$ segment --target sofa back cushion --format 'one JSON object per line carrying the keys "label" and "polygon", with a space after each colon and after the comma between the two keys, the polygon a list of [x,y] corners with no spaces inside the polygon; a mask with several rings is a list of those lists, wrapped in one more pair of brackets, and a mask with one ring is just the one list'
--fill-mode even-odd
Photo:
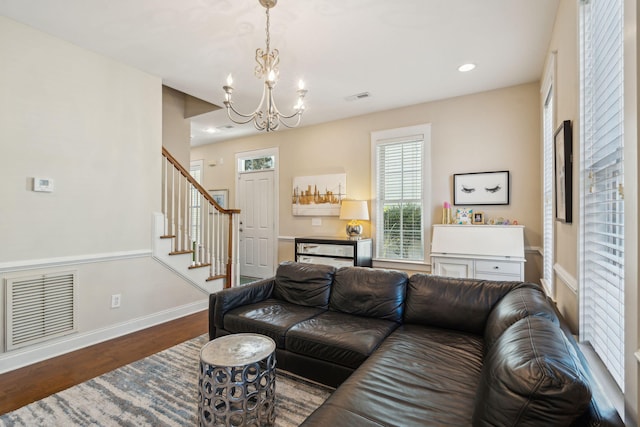
{"label": "sofa back cushion", "polygon": [[544,317],[526,317],[511,325],[496,341],[487,354],[484,361],[474,409],[473,427],[504,425],[533,426],[568,426],[588,409],[591,397],[590,389],[582,367],[574,348],[559,327]]}
{"label": "sofa back cushion", "polygon": [[345,313],[388,320],[401,323],[403,315],[403,308],[406,291],[406,286],[409,276],[404,272],[392,270],[376,269],[361,267],[342,267],[336,273],[330,299],[329,309]]}
{"label": "sofa back cushion", "polygon": [[518,286],[522,282],[500,282],[453,278],[424,274],[415,274],[410,278],[407,291],[404,322],[444,328],[479,334],[483,334],[487,318],[494,305],[508,292]]}
{"label": "sofa back cushion", "polygon": [[316,264],[299,263],[289,262],[283,262],[278,267],[276,273],[273,294],[273,298],[304,306],[327,309],[330,295],[330,290],[336,269],[332,266]]}
{"label": "sofa back cushion", "polygon": [[489,349],[503,332],[510,326],[519,320],[529,316],[536,316],[546,318],[555,324],[559,325],[559,320],[554,310],[541,288],[529,286],[527,287],[520,287],[509,292],[496,304],[488,317],[484,333],[485,343],[485,352]]}

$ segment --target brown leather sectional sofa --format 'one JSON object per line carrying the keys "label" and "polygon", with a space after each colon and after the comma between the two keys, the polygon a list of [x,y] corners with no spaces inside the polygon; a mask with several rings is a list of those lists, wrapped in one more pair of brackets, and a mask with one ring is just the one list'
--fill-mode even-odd
{"label": "brown leather sectional sofa", "polygon": [[356,267],[335,268],[321,265],[284,263],[279,266],[275,277],[210,295],[210,339],[231,333],[252,332],[269,336],[277,342],[277,367],[338,388],[331,397],[303,423],[307,426],[433,426],[437,425],[474,426],[623,426],[621,420],[594,380],[581,352],[538,285],[519,282],[499,282],[449,278],[420,274],[408,278],[404,272]]}

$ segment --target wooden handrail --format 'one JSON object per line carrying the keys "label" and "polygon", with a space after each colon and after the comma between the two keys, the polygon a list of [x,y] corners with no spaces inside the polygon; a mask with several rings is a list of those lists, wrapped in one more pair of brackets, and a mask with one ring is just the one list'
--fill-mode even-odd
{"label": "wooden handrail", "polygon": [[199,192],[201,194],[215,207],[217,211],[226,214],[238,214],[241,212],[240,209],[226,209],[221,207],[215,200],[192,176],[166,149],[165,147],[162,147],[162,153],[173,166],[180,171],[180,172]]}

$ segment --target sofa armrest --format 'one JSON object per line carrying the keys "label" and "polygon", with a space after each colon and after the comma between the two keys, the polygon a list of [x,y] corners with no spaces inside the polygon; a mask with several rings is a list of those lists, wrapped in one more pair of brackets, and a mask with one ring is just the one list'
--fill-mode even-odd
{"label": "sofa armrest", "polygon": [[215,328],[219,328],[224,329],[223,317],[229,311],[238,307],[263,301],[271,297],[273,290],[275,281],[273,277],[265,279],[246,285],[222,290],[215,295],[215,304],[213,307],[213,317],[214,335],[215,333]]}

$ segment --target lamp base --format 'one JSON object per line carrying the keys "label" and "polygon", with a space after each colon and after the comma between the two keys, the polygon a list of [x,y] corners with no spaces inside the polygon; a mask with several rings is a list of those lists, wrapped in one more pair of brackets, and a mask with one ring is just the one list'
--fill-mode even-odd
{"label": "lamp base", "polygon": [[361,238],[362,233],[363,229],[362,225],[356,222],[357,221],[352,221],[347,224],[346,229],[347,236],[352,240],[357,240]]}

